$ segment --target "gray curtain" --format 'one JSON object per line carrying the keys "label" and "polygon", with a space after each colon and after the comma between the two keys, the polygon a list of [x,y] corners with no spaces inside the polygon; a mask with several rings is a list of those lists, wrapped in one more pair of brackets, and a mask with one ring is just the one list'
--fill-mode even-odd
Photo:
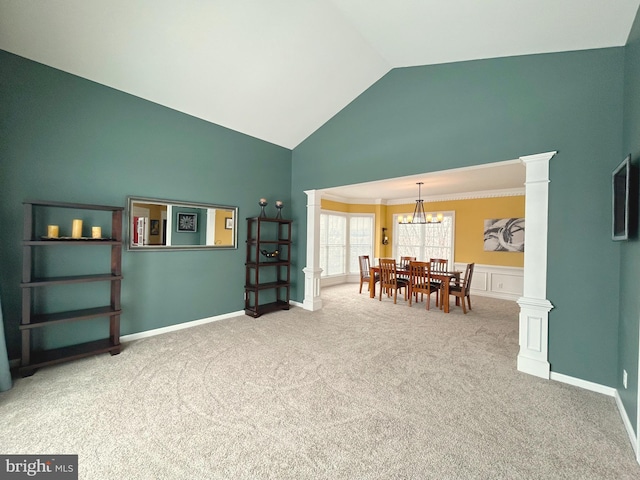
{"label": "gray curtain", "polygon": [[4,326],[1,301],[0,302],[0,391],[4,391],[9,390],[12,386],[12,382],[9,364],[4,331]]}

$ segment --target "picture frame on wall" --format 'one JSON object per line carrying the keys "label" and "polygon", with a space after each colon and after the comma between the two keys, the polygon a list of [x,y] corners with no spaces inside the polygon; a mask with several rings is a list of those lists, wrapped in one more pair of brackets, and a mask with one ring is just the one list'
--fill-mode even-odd
{"label": "picture frame on wall", "polygon": [[197,232],[197,214],[193,213],[177,213],[177,232]]}
{"label": "picture frame on wall", "polygon": [[150,220],[150,235],[159,235],[159,220]]}
{"label": "picture frame on wall", "polygon": [[225,220],[225,229],[229,229],[229,230],[233,229],[233,218],[229,217],[226,217]]}
{"label": "picture frame on wall", "polygon": [[524,252],[524,240],[525,218],[507,218],[505,219],[486,219],[484,222],[484,251],[505,252]]}

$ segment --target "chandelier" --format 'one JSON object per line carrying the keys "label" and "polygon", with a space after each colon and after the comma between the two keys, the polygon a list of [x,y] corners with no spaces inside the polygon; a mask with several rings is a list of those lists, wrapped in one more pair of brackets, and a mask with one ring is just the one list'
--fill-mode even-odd
{"label": "chandelier", "polygon": [[421,196],[421,187],[424,182],[415,182],[419,187],[419,197],[416,201],[416,203],[413,214],[414,215],[398,216],[398,224],[432,224],[441,223],[444,217],[442,213],[438,213],[434,216],[432,213],[425,214],[423,203]]}

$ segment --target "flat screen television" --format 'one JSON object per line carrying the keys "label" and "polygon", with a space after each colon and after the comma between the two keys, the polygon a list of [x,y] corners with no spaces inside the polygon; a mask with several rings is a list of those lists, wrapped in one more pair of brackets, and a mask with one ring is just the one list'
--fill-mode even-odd
{"label": "flat screen television", "polygon": [[631,179],[631,155],[628,155],[612,173],[612,239],[617,241],[622,240],[628,240],[630,229],[630,201]]}

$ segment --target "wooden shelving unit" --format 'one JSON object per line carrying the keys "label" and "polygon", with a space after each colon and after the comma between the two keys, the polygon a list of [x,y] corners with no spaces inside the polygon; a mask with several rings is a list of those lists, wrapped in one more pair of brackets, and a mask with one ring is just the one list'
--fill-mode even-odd
{"label": "wooden shelving unit", "polygon": [[245,291],[245,313],[253,317],[257,317],[263,314],[278,310],[288,310],[290,306],[290,295],[291,239],[291,220],[260,217],[247,218],[248,228],[246,246],[247,250],[245,268],[246,272]]}
{"label": "wooden shelving unit", "polygon": [[[122,229],[123,207],[46,201],[24,201],[23,269],[21,286],[22,290],[22,316],[20,328],[22,337],[22,351],[20,372],[24,376],[30,376],[40,367],[97,354],[108,352],[112,355],[120,353],[120,326],[121,304],[120,299],[122,275],[121,269],[122,251]],[[40,239],[34,233],[34,223],[38,210],[48,208],[78,209],[111,212],[111,239]],[[110,272],[95,274],[39,278],[33,277],[34,263],[34,250],[40,248],[53,248],[63,246],[80,246],[109,247],[111,251]],[[59,285],[70,285],[88,282],[110,282],[110,295],[109,304],[90,308],[50,313],[35,313],[34,308],[33,290]],[[58,325],[69,322],[75,322],[102,317],[109,319],[109,335],[103,339],[49,350],[34,350],[32,346],[32,332],[38,328]]]}

